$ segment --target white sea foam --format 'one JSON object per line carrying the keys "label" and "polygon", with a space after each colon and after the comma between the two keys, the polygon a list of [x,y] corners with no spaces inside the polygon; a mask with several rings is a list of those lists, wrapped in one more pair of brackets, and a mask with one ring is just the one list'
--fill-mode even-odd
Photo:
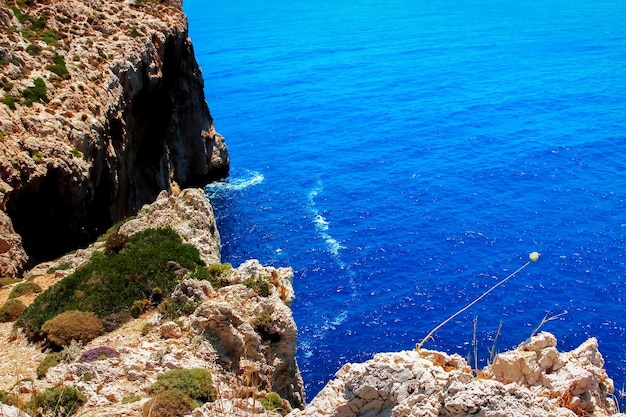
{"label": "white sea foam", "polygon": [[325,241],[328,252],[335,257],[341,265],[341,261],[337,258],[341,249],[345,249],[345,246],[341,245],[337,240],[328,233],[330,223],[319,211],[316,205],[315,197],[323,191],[323,184],[318,180],[315,187],[309,192],[308,199],[308,205],[311,212],[313,214],[312,221],[319,235]]}
{"label": "white sea foam", "polygon": [[218,194],[223,192],[236,191],[240,191],[259,184],[263,182],[265,178],[261,172],[245,170],[241,175],[237,174],[231,175],[225,180],[208,184],[204,190],[210,194]]}

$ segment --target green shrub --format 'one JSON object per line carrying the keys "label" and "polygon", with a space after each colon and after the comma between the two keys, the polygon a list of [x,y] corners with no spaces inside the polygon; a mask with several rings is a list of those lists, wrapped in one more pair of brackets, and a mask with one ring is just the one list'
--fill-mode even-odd
{"label": "green shrub", "polygon": [[28,15],[22,12],[17,6],[13,5],[9,7],[10,8],[17,19],[20,23],[24,23],[24,22],[28,17]]}
{"label": "green shrub", "polygon": [[75,413],[86,401],[86,397],[81,391],[74,387],[70,386],[57,387],[49,388],[42,392],[34,394],[28,406],[29,410],[34,415],[41,415],[59,417],[66,417]]}
{"label": "green shrub", "polygon": [[13,393],[2,390],[0,390],[0,403],[13,406],[16,406],[18,402],[16,395]]}
{"label": "green shrub", "polygon": [[35,150],[36,151],[31,151],[31,158],[32,158],[34,162],[38,163],[42,161],[43,157],[43,153],[41,151]]}
{"label": "green shrub", "polygon": [[0,323],[10,322],[14,321],[19,318],[26,308],[21,300],[13,299],[9,299],[5,304],[0,307]]}
{"label": "green shrub", "polygon": [[59,37],[60,37],[59,32],[53,29],[46,29],[41,35],[41,40],[42,40],[48,45],[57,45]]}
{"label": "green shrub", "polygon": [[144,336],[145,336],[150,333],[153,330],[154,326],[155,325],[149,322],[146,322],[142,327],[141,331],[141,335]]}
{"label": "green shrub", "polygon": [[264,297],[268,297],[270,294],[270,288],[269,283],[266,278],[260,277],[255,278],[248,278],[244,283],[245,286],[254,290],[259,296]]}
{"label": "green shrub", "polygon": [[189,315],[193,313],[197,307],[197,304],[193,302],[186,302],[184,303],[176,299],[169,297],[162,302],[158,305],[158,309],[164,319],[168,319],[173,320],[178,318],[184,315]]}
{"label": "green shrub", "polygon": [[61,362],[63,355],[61,352],[57,352],[46,355],[37,367],[36,372],[38,378],[40,379],[44,378],[50,368],[57,366]]}
{"label": "green shrub", "polygon": [[76,158],[81,159],[83,158],[83,153],[77,149],[75,148],[73,148],[69,151],[72,156]]}
{"label": "green shrub", "polygon": [[33,80],[33,86],[26,87],[22,92],[24,104],[30,107],[33,103],[38,102],[45,103],[47,100],[47,89],[44,80],[41,78],[37,78]]}
{"label": "green shrub", "polygon": [[196,406],[193,400],[188,396],[179,394],[178,392],[166,391],[159,394],[155,397],[147,401],[142,410],[142,417],[183,417],[189,415]]}
{"label": "green shrub", "polygon": [[216,391],[213,386],[211,373],[207,369],[195,368],[193,369],[172,369],[158,376],[156,381],[149,389],[149,393],[154,396],[167,392],[175,393],[181,396],[186,396],[195,401],[202,403],[214,401],[216,398]]}
{"label": "green shrub", "polygon": [[14,286],[9,294],[8,298],[11,299],[19,297],[23,295],[35,293],[40,293],[43,289],[36,283],[31,281],[27,281],[18,284]]}
{"label": "green shrub", "polygon": [[26,47],[26,52],[30,53],[32,55],[39,55],[41,52],[42,48],[40,46],[33,44],[31,44]]}
{"label": "green shrub", "polygon": [[259,401],[263,406],[267,410],[273,412],[277,412],[284,416],[291,411],[289,403],[285,400],[276,392],[272,392],[259,399]]}
{"label": "green shrub", "polygon": [[73,340],[86,343],[94,339],[102,334],[104,329],[102,321],[93,313],[76,310],[70,310],[62,313],[45,323],[42,327],[42,333],[50,343],[60,347],[68,345]]}
{"label": "green shrub", "polygon": [[171,262],[193,271],[204,264],[197,249],[193,245],[183,244],[179,235],[170,228],[144,230],[130,237],[124,248],[117,253],[94,252],[89,263],[41,293],[24,312],[16,324],[17,327],[23,327],[28,338],[33,341],[43,338],[41,328],[45,322],[67,310],[91,311],[101,318],[124,312],[129,313],[134,302],[151,298],[153,289],[159,288],[163,296],[168,297],[180,278],[175,272],[176,268]]}
{"label": "green shrub", "polygon": [[65,78],[69,75],[63,55],[55,54],[53,57],[53,64],[47,66],[47,69],[54,73],[61,78]]}
{"label": "green shrub", "polygon": [[12,94],[5,94],[3,98],[3,102],[9,109],[14,110],[16,109],[15,103],[16,99]]}

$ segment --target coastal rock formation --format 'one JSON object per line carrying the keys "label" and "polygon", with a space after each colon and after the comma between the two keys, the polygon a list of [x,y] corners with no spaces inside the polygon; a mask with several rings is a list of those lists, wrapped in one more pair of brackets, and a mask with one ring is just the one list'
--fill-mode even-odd
{"label": "coastal rock formation", "polygon": [[157,1],[102,1],[7,2],[0,0],[0,86],[4,91],[0,108],[0,200],[33,263],[49,259],[92,241],[113,223],[132,214],[176,183],[183,187],[198,186],[227,175],[229,160],[223,138],[216,133],[204,96],[202,78],[187,31],[187,22],[179,0]]}
{"label": "coastal rock formation", "polygon": [[515,350],[498,355],[491,366],[474,374],[463,357],[427,350],[376,354],[372,360],[358,364],[346,364],[337,372],[336,376],[303,411],[294,411],[290,417],[320,416],[349,417],[363,416],[422,417],[457,417],[471,415],[489,417],[506,416],[569,417],[595,416],[600,417],[614,415],[617,411],[615,403],[610,396],[613,392],[613,383],[603,368],[604,363],[595,339],[590,339],[571,352],[560,353],[556,349],[556,339],[550,333],[541,333]]}
{"label": "coastal rock formation", "polygon": [[[266,410],[260,401],[271,392],[276,393],[294,407],[304,407],[304,387],[295,359],[297,329],[289,306],[294,298],[292,269],[267,267],[254,260],[250,260],[235,269],[225,264],[215,284],[183,276],[170,297],[175,303],[189,307],[188,312],[173,320],[154,308],[116,330],[99,337],[84,345],[66,346],[62,360],[44,372],[38,371],[38,366],[49,352],[41,352],[41,346],[29,343],[22,333],[11,331],[12,323],[0,323],[0,350],[3,360],[0,366],[0,388],[21,400],[17,404],[26,404],[29,395],[57,386],[75,386],[83,392],[88,400],[78,414],[87,417],[120,415],[140,417],[145,404],[150,400],[150,387],[158,376],[171,369],[184,368],[202,368],[210,371],[218,395],[216,400],[194,410],[195,417],[220,415],[227,409],[232,416],[279,416],[278,412]],[[168,224],[190,243],[196,243],[209,261],[219,261],[219,234],[206,225],[214,223],[211,206],[201,190],[188,189],[173,195],[162,193],[154,203],[143,208],[137,218],[124,224],[119,232],[131,235],[148,227],[158,227]],[[97,251],[104,251],[104,242],[98,242],[83,250],[37,266],[27,274],[28,278],[45,289],[79,268]],[[116,353],[96,360],[81,359],[82,355],[98,349]],[[7,298],[10,288],[0,288],[0,303]],[[19,297],[26,304],[33,300],[34,294]]]}

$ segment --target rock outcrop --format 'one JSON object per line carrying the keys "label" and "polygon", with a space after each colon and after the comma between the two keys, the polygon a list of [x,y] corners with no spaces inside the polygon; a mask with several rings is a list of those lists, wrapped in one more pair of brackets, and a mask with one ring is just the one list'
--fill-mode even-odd
{"label": "rock outcrop", "polygon": [[[190,307],[187,313],[173,320],[154,308],[112,332],[96,338],[84,346],[78,345],[66,347],[63,359],[37,378],[37,366],[46,356],[38,345],[29,344],[22,333],[11,331],[11,323],[0,323],[0,352],[3,358],[0,368],[0,391],[4,390],[21,400],[16,403],[25,404],[30,395],[51,387],[72,385],[86,394],[87,401],[78,414],[85,417],[124,416],[141,416],[143,407],[150,399],[149,388],[160,374],[175,368],[202,368],[210,371],[218,395],[216,400],[194,410],[193,416],[200,417],[221,415],[244,416],[277,416],[281,414],[265,409],[259,400],[271,392],[277,393],[293,407],[304,407],[304,387],[295,359],[297,329],[289,307],[294,298],[292,269],[267,267],[254,260],[250,260],[235,268],[223,267],[218,286],[206,281],[183,277],[171,295],[176,304]],[[200,189],[188,189],[176,194],[161,193],[153,204],[144,206],[136,218],[122,225],[118,233],[130,236],[148,227],[171,226],[186,242],[196,244],[206,263],[219,262],[219,235],[214,228],[214,219],[210,204]],[[94,252],[104,250],[105,242],[97,242],[87,248],[40,265],[27,273],[29,279],[45,289],[64,278],[88,261]],[[81,360],[81,354],[92,349],[105,349],[117,354],[95,360]],[[0,301],[4,302],[9,292],[8,288],[0,289]],[[19,297],[27,304],[35,295]]]}
{"label": "rock outcrop", "polygon": [[349,417],[363,416],[418,417],[445,417],[478,416],[490,417],[519,416],[556,417],[592,416],[603,417],[617,413],[615,402],[610,396],[613,392],[613,383],[603,368],[604,363],[595,339],[590,339],[571,352],[560,353],[556,348],[556,339],[550,333],[541,333],[515,350],[498,355],[492,365],[479,372],[473,372],[462,357],[428,350],[376,354],[372,360],[358,364],[346,364],[337,372],[336,376],[303,411],[294,411],[290,417],[320,416]]}
{"label": "rock outcrop", "polygon": [[6,2],[0,0],[0,85],[4,91],[0,108],[0,200],[32,261],[46,260],[89,243],[115,222],[132,214],[176,183],[183,187],[198,186],[227,175],[229,160],[223,138],[216,133],[204,96],[202,78],[187,31],[187,22],[179,0],[157,1],[103,1]]}

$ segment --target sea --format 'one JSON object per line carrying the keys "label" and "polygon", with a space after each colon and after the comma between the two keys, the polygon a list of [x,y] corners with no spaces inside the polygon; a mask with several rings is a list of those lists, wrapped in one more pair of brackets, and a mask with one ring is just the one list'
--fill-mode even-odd
{"label": "sea", "polygon": [[[591,336],[596,338],[623,410],[626,381],[626,22],[626,3],[622,0],[314,0],[183,0],[190,33],[205,84],[205,93],[217,130],[225,136],[232,162],[229,178],[205,187],[215,210],[223,247],[222,260],[237,266],[252,257],[267,265],[293,268],[296,298],[291,308],[299,330],[297,357],[310,401],[345,363],[366,361],[377,353],[415,348],[431,330],[505,278],[509,279],[435,332],[422,346],[462,355],[473,366],[484,367],[496,353],[514,348],[539,330],[554,333],[561,351],[573,350]],[[529,263],[529,253],[537,251],[541,258]]]}

